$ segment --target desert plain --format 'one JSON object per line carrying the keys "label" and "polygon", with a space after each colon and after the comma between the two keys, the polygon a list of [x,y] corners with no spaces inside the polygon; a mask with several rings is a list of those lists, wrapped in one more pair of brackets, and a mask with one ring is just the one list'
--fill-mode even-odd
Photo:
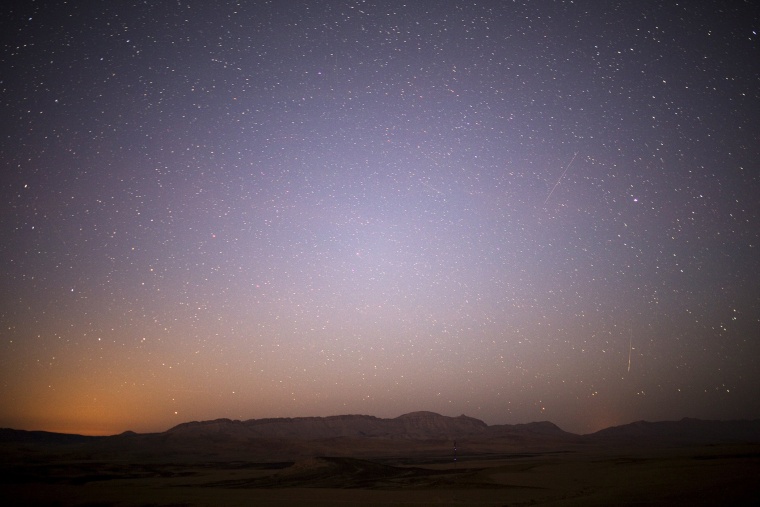
{"label": "desert plain", "polygon": [[[246,440],[228,429],[242,426],[230,424],[215,425],[213,435],[204,430],[176,437],[172,433],[95,438],[24,433],[6,429],[0,444],[0,496],[6,505],[103,507],[162,506],[271,506],[304,505],[416,506],[431,505],[515,506],[539,505],[556,506],[620,505],[641,506],[757,505],[760,500],[760,442],[724,438],[665,440],[651,436],[659,430],[651,427],[593,438],[523,428],[495,437],[490,433],[470,433],[455,440],[439,437],[444,428],[437,426],[438,438],[411,438],[406,434],[343,436],[320,438],[290,435]],[[453,419],[432,414],[438,423]]]}

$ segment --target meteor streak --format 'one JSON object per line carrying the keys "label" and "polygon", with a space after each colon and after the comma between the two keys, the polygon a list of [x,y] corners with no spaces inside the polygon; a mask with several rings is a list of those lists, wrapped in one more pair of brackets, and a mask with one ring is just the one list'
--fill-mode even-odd
{"label": "meteor streak", "polygon": [[572,158],[565,168],[564,170],[551,190],[546,199],[543,205],[545,206],[551,196],[553,192],[559,184],[561,180],[562,179],[572,163],[575,159],[577,155],[577,152],[575,152]]}

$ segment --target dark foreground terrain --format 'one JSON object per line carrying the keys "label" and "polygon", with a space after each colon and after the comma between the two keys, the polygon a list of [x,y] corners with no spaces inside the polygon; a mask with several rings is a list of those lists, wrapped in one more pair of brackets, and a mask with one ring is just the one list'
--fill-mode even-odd
{"label": "dark foreground terrain", "polygon": [[179,460],[184,456],[162,456],[138,462],[128,459],[93,457],[64,453],[58,455],[24,449],[4,450],[1,468],[0,495],[6,505],[90,506],[324,505],[361,505],[365,507],[385,505],[469,505],[492,506],[541,505],[561,506],[602,505],[757,505],[760,500],[760,444],[724,445],[692,447],[633,449],[580,448],[506,455],[470,455],[453,462],[449,459],[399,458],[358,459],[347,457],[308,458],[294,462],[261,463],[242,461]]}
{"label": "dark foreground terrain", "polygon": [[0,505],[107,507],[112,506],[243,506],[310,505],[411,506],[434,505],[503,506],[537,505],[560,506],[618,505],[641,506],[760,506],[760,421],[704,421],[693,419],[650,423],[641,421],[587,435],[568,434],[549,422],[491,426],[467,416],[449,417],[429,412],[416,412],[389,419],[357,415],[236,421],[226,419],[184,423],[162,433],[140,434],[129,432],[105,438],[0,429]]}

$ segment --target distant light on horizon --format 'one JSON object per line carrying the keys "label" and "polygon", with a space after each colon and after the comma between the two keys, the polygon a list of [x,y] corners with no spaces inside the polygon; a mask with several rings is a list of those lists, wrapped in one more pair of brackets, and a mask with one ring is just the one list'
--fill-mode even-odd
{"label": "distant light on horizon", "polygon": [[639,420],[760,418],[760,254],[760,144],[760,47],[755,35],[756,9],[751,3],[722,5],[717,17],[712,4],[657,4],[654,18],[635,3],[589,10],[570,2],[389,2],[363,5],[360,16],[349,4],[192,2],[192,10],[164,2],[133,5],[110,1],[83,10],[64,3],[18,3],[7,12],[3,81],[2,196],[0,259],[0,427],[111,433],[161,431],[191,420],[367,414],[385,418],[422,410],[504,424],[548,420],[574,434]]}

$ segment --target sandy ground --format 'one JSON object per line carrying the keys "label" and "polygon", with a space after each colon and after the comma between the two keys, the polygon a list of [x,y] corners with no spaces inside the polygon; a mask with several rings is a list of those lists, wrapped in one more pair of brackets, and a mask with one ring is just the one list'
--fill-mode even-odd
{"label": "sandy ground", "polygon": [[635,505],[639,506],[760,505],[760,444],[664,449],[578,449],[522,455],[470,456],[455,463],[402,459],[319,458],[290,463],[266,464],[240,461],[179,463],[164,455],[162,462],[142,463],[126,460],[71,459],[65,455],[27,454],[0,449],[0,498],[6,499],[5,505],[70,506],[238,506],[333,505],[390,506],[457,505],[490,506],[548,505],[555,506]]}

